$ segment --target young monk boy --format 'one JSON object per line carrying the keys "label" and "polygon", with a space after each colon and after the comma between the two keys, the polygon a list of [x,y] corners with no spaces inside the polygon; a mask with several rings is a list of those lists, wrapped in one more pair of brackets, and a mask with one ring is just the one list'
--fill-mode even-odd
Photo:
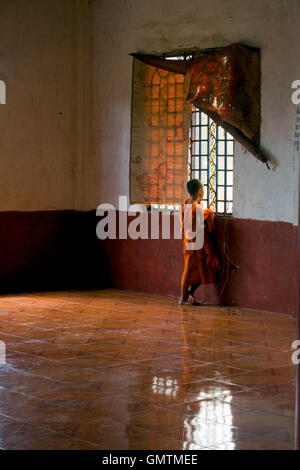
{"label": "young monk boy", "polygon": [[[184,269],[181,282],[181,296],[179,302],[182,305],[202,305],[195,301],[194,294],[197,288],[202,284],[207,284],[216,282],[220,268],[220,261],[216,251],[215,244],[213,240],[215,228],[214,213],[210,208],[203,211],[204,221],[204,241],[203,246],[199,249],[191,249],[191,242],[196,239],[187,239],[187,232],[184,226],[184,215],[186,210],[191,210],[192,220],[192,228],[194,233],[200,229],[196,224],[196,210],[202,209],[202,205],[201,201],[204,195],[204,190],[203,185],[199,179],[193,179],[187,182],[187,187],[190,197],[183,205],[181,214],[182,220],[182,225],[184,237],[183,245],[184,259]],[[186,205],[191,205],[191,208]]]}

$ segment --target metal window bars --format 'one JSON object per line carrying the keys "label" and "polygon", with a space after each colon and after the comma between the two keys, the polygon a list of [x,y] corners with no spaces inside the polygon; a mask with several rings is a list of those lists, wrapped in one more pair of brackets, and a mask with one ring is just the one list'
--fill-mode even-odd
{"label": "metal window bars", "polygon": [[203,202],[204,208],[209,207],[218,214],[223,215],[231,215],[233,204],[233,171],[234,141],[233,137],[220,126],[216,124],[213,120],[193,106],[192,111],[190,134],[190,156],[189,175],[190,179],[196,178],[201,180],[204,186],[205,192]]}

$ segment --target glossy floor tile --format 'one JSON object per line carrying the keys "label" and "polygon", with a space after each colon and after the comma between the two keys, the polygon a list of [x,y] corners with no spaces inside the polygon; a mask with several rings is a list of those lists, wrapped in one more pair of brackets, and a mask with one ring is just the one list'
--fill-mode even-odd
{"label": "glossy floor tile", "polygon": [[6,345],[6,364],[0,365],[0,449],[204,449],[293,449],[294,419],[295,369],[291,361],[291,344],[296,338],[295,318],[284,315],[241,308],[204,306],[200,307],[179,307],[175,299],[125,291],[105,290],[104,291],[60,292],[0,296],[0,339]]}

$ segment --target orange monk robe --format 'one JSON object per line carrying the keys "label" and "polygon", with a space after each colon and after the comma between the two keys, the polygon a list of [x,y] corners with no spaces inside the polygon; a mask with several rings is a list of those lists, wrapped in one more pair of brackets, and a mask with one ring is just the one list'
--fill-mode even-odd
{"label": "orange monk robe", "polygon": [[[215,225],[215,217],[214,212],[210,209],[204,209],[204,243],[202,248],[198,250],[186,250],[186,243],[192,241],[184,238],[183,249],[185,265],[181,285],[186,285],[207,284],[216,282],[221,266],[220,260],[215,248],[213,239],[216,228]],[[196,224],[196,203],[193,203],[192,212],[192,222],[193,230],[195,230]],[[184,232],[184,206],[183,204],[181,214],[182,218],[182,222],[183,234]]]}

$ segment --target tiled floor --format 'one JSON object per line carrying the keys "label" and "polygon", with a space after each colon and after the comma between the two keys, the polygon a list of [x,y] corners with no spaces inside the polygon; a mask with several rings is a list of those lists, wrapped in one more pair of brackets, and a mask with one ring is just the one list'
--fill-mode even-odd
{"label": "tiled floor", "polygon": [[6,343],[6,365],[0,365],[0,447],[7,449],[252,449],[293,449],[294,382],[295,368],[291,362],[291,344],[296,336],[295,320],[289,316],[246,309],[223,307],[181,307],[172,299],[123,291],[106,290],[98,291],[72,292],[2,296],[0,300],[0,339]]}

